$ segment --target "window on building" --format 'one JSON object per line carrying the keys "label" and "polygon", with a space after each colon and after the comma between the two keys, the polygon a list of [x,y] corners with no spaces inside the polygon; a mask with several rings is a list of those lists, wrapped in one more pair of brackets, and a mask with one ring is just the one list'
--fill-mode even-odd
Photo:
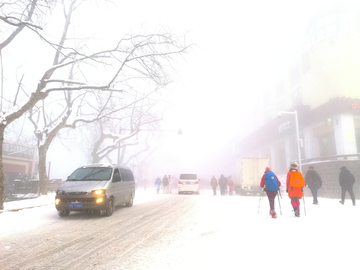
{"label": "window on building", "polygon": [[335,137],[334,134],[327,134],[320,137],[319,138],[319,143],[320,155],[321,157],[325,157],[329,156],[336,155]]}
{"label": "window on building", "polygon": [[314,43],[324,38],[338,34],[347,33],[351,33],[360,34],[360,23],[358,18],[354,15],[347,14],[343,13],[344,14],[338,14],[325,17],[320,19],[315,22],[309,30],[310,39],[312,43]]}

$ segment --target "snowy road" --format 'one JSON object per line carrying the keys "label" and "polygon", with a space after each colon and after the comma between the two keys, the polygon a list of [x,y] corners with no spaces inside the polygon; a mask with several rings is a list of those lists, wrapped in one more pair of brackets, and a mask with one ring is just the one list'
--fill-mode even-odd
{"label": "snowy road", "polygon": [[294,217],[290,207],[289,199],[284,193],[281,201],[282,215],[280,215],[278,199],[276,203],[278,219],[271,219],[268,215],[268,203],[265,197],[261,202],[260,213],[257,215],[259,197],[221,196],[212,196],[210,192],[199,195],[155,194],[142,192],[137,195],[132,208],[118,207],[111,218],[72,212],[68,217],[62,218],[58,217],[53,205],[0,214],[0,269],[168,269],[330,269],[359,269],[359,263],[357,259],[358,252],[360,217],[359,207],[353,207],[348,200],[346,205],[340,205],[337,200],[321,199],[318,206],[312,205],[309,197],[306,202],[307,216],[304,215],[303,204],[301,218]]}

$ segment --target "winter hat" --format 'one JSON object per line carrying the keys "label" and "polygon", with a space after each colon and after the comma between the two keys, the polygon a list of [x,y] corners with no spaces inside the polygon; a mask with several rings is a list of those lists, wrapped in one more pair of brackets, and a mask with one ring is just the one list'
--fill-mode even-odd
{"label": "winter hat", "polygon": [[271,168],[270,167],[266,167],[265,169],[265,173],[268,172],[272,171],[271,170]]}
{"label": "winter hat", "polygon": [[291,169],[297,169],[298,165],[298,163],[297,162],[293,162],[290,166]]}

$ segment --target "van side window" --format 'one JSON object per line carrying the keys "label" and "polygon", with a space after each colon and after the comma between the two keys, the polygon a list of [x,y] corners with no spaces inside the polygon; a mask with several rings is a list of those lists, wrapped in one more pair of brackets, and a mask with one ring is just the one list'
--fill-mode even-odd
{"label": "van side window", "polygon": [[115,169],[113,178],[113,182],[120,182],[121,180],[120,174],[118,169]]}
{"label": "van side window", "polygon": [[125,169],[120,169],[120,170],[122,177],[123,181],[128,181],[127,172]]}
{"label": "van side window", "polygon": [[134,181],[134,179],[132,171],[128,170],[127,171],[129,180],[127,181]]}
{"label": "van side window", "polygon": [[133,180],[133,176],[132,172],[126,169],[120,169],[121,174],[123,181],[133,181],[134,179]]}

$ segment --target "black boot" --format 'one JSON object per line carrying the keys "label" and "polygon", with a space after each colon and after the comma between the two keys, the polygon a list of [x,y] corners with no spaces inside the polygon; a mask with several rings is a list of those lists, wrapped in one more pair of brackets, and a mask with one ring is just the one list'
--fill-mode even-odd
{"label": "black boot", "polygon": [[294,207],[294,213],[296,217],[300,217],[300,212],[298,208],[296,207]]}

